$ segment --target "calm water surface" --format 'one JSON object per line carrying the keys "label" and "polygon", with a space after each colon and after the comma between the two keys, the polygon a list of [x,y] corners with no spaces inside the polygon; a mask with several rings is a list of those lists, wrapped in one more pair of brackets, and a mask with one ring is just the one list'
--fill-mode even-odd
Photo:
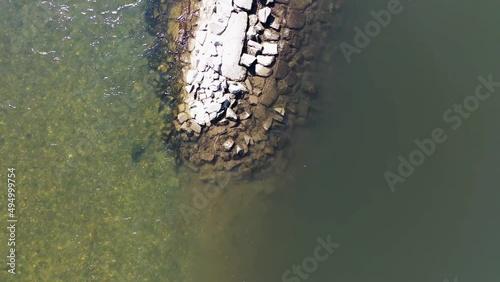
{"label": "calm water surface", "polygon": [[[441,115],[475,91],[478,75],[500,79],[500,38],[495,36],[500,5],[492,1],[401,1],[403,11],[348,63],[341,53],[334,54],[334,43],[343,41],[353,44],[354,26],[363,27],[372,19],[370,11],[384,9],[389,1],[346,0],[344,30],[331,36],[331,45],[319,59],[318,88],[325,110],[320,119],[300,129],[286,171],[276,177],[263,176],[246,183],[230,183],[206,204],[196,202],[196,191],[208,188],[175,168],[174,159],[164,150],[157,132],[163,123],[154,94],[155,72],[150,72],[144,54],[154,39],[145,32],[144,13],[146,3],[119,0],[42,2],[0,0],[0,133],[1,170],[15,166],[18,183],[18,281],[254,281],[258,282],[285,281],[387,281],[499,281],[500,238],[498,181],[500,132],[496,123],[500,99],[492,94],[454,131]],[[383,175],[386,170],[397,172],[399,154],[406,157],[417,148],[413,140],[429,138],[434,128],[442,128],[448,138],[392,193]],[[319,241],[329,238],[337,247],[324,261],[312,261]],[[187,220],[178,212],[181,204],[204,206]],[[2,271],[0,281],[12,278]],[[301,266],[302,275],[295,271],[294,265]],[[5,244],[0,246],[3,255],[7,252]]]}

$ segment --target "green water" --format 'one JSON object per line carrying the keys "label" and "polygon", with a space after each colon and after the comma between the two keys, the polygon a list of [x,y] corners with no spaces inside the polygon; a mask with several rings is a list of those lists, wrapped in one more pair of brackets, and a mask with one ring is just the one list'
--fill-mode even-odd
{"label": "green water", "polygon": [[[2,182],[7,182],[7,167],[16,168],[17,190],[17,273],[15,279],[23,281],[184,281],[187,247],[183,244],[189,240],[183,236],[182,219],[173,216],[180,187],[174,161],[163,149],[158,133],[163,122],[159,114],[154,91],[155,73],[149,71],[145,51],[153,45],[153,37],[146,33],[144,14],[146,3],[125,0],[107,1],[4,1],[0,2],[0,142]],[[6,223],[7,189],[1,193],[2,205],[2,222]],[[7,232],[2,232],[2,242],[0,250],[4,259],[7,255]],[[0,272],[0,281],[13,278],[5,271]]]}
{"label": "green water", "polygon": [[[334,252],[303,278],[289,273],[288,281],[378,281],[391,282],[498,281],[500,264],[498,182],[500,132],[496,123],[500,101],[496,94],[486,100],[454,131],[441,115],[475,91],[480,75],[500,80],[500,39],[496,35],[498,3],[491,1],[401,1],[403,10],[348,64],[341,52],[334,54],[333,42],[353,43],[354,27],[364,27],[372,18],[370,11],[386,8],[389,1],[346,0],[344,29],[331,35],[331,44],[319,58],[318,90],[325,109],[322,118],[299,129],[286,171],[276,177],[265,175],[248,182],[231,183],[222,189],[196,182],[191,174],[177,169],[172,154],[165,150],[158,133],[164,122],[155,95],[156,73],[149,70],[145,53],[155,40],[146,31],[144,13],[147,3],[120,0],[98,1],[0,1],[0,166],[3,184],[7,182],[7,167],[16,168],[17,272],[15,277],[0,271],[0,281],[256,281],[260,282],[283,281],[283,273],[313,256],[319,239],[337,242]],[[416,147],[413,140],[429,138],[434,128],[442,128],[448,138],[402,183],[397,183],[393,193],[383,176],[385,171],[397,172],[399,154],[407,157]],[[7,226],[7,191],[1,192],[1,220]],[[0,250],[3,259],[8,255],[7,232],[3,229]],[[195,213],[183,216],[182,204]],[[200,200],[199,193],[213,196]]]}

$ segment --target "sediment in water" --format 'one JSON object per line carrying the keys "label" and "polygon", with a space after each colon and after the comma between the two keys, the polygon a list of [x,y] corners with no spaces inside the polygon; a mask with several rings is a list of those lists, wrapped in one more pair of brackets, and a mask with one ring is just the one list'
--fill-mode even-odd
{"label": "sediment in water", "polygon": [[[316,91],[314,81],[315,55],[320,53],[329,32],[340,25],[339,11],[340,1],[284,0],[194,0],[168,3],[161,1],[158,17],[167,18],[167,33],[160,35],[171,39],[164,42],[168,54],[162,58],[163,62],[156,67],[160,72],[164,69],[170,69],[169,77],[183,78],[168,83],[169,90],[165,93],[173,108],[169,115],[164,136],[170,144],[178,144],[180,157],[183,161],[196,171],[207,172],[201,175],[208,180],[215,178],[217,172],[226,173],[230,171],[241,177],[273,164],[278,167],[286,166],[286,153],[283,149],[289,141],[294,127],[303,123],[310,115],[310,102]],[[170,67],[161,67],[167,63]]]}

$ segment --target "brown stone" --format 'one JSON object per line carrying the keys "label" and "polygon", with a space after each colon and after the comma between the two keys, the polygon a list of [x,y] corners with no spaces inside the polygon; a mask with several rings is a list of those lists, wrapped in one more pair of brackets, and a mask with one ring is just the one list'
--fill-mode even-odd
{"label": "brown stone", "polygon": [[[304,27],[306,20],[305,14],[301,11],[294,9],[289,9],[287,19],[287,26],[293,29],[300,29]],[[292,3],[294,2],[296,1],[292,1]]]}
{"label": "brown stone", "polygon": [[312,0],[294,0],[290,2],[290,6],[293,10],[294,9],[301,11],[308,7],[312,2]]}
{"label": "brown stone", "polygon": [[210,162],[214,159],[215,155],[213,153],[203,152],[202,154],[201,152],[200,158],[205,161]]}
{"label": "brown stone", "polygon": [[293,71],[289,73],[285,80],[289,86],[293,86],[294,85],[298,82],[299,78],[297,74],[295,74],[297,73]]}
{"label": "brown stone", "polygon": [[263,105],[259,104],[255,109],[254,114],[255,118],[259,120],[264,120],[266,118],[267,114],[266,107]]}
{"label": "brown stone", "polygon": [[274,69],[274,77],[278,79],[282,79],[286,77],[290,71],[290,68],[287,62],[283,60],[278,60]]}
{"label": "brown stone", "polygon": [[278,96],[276,81],[276,80],[271,78],[267,80],[265,84],[263,89],[262,94],[260,101],[260,103],[266,106],[270,106],[275,101]]}

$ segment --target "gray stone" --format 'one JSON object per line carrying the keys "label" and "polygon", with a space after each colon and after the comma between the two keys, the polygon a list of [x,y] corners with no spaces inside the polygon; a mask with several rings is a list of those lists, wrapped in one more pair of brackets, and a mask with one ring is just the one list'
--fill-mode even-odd
{"label": "gray stone", "polygon": [[260,64],[256,64],[255,67],[255,71],[256,75],[264,77],[269,77],[273,73],[272,69],[267,67]]}
{"label": "gray stone", "polygon": [[239,63],[243,47],[247,25],[248,17],[246,12],[240,12],[236,13],[232,12],[230,17],[228,25],[223,34],[223,46],[221,71],[223,76],[236,81],[241,81],[245,79],[246,75],[246,69],[238,64]]}
{"label": "gray stone", "polygon": [[258,12],[259,21],[264,24],[267,22],[268,18],[271,13],[271,8],[269,7],[265,7],[261,9]]}
{"label": "gray stone", "polygon": [[252,0],[234,0],[234,4],[238,7],[248,11],[251,10],[252,6]]}
{"label": "gray stone", "polygon": [[241,58],[240,60],[240,64],[246,66],[246,67],[250,67],[256,60],[256,58],[255,56],[244,53]]}

